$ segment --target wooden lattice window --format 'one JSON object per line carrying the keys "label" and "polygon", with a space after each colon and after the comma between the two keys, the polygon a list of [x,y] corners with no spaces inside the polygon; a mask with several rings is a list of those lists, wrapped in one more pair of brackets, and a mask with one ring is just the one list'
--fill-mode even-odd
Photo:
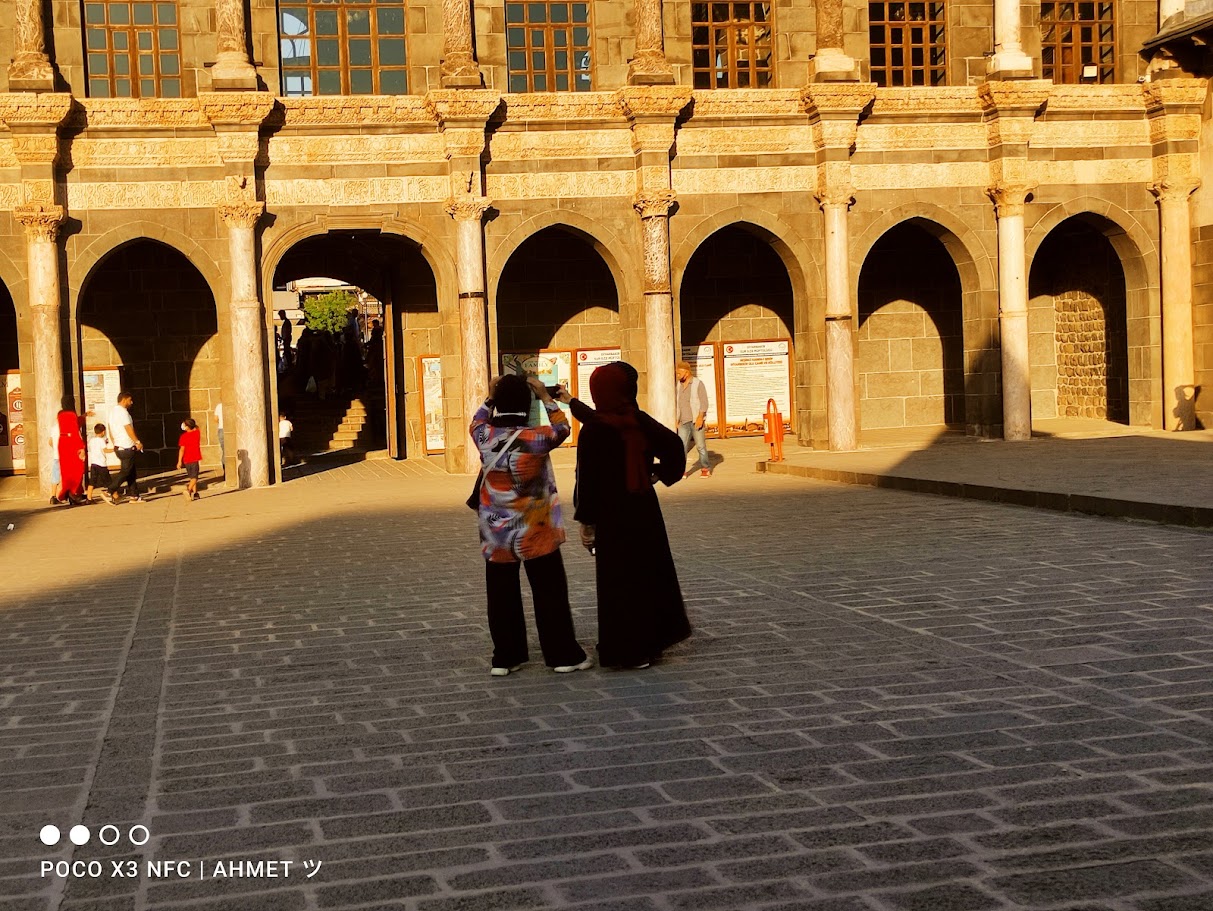
{"label": "wooden lattice window", "polygon": [[1040,29],[1041,36],[1042,76],[1057,83],[1115,82],[1115,55],[1114,2],[1043,2],[1041,6]]}
{"label": "wooden lattice window", "polygon": [[404,0],[281,0],[279,11],[279,28],[282,83],[284,96],[390,94],[405,94],[408,90]]}
{"label": "wooden lattice window", "polygon": [[550,2],[506,2],[506,19],[509,92],[588,91],[592,89],[590,7],[588,3]]}
{"label": "wooden lattice window", "polygon": [[869,4],[870,69],[872,81],[881,86],[933,86],[947,84],[947,71],[945,2],[875,2]]}
{"label": "wooden lattice window", "polygon": [[691,3],[693,82],[695,88],[743,88],[772,86],[774,77],[773,60],[772,3],[754,2],[734,2],[730,3]]}
{"label": "wooden lattice window", "polygon": [[181,97],[182,89],[177,8],[177,2],[132,2],[128,0],[84,0],[84,27],[87,52],[88,95],[95,98],[114,97]]}

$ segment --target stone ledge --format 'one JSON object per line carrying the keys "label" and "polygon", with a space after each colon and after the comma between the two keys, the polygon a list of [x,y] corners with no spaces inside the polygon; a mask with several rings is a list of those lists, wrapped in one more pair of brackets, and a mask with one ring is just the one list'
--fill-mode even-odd
{"label": "stone ledge", "polygon": [[968,499],[1056,511],[1074,512],[1110,518],[1120,518],[1197,528],[1213,528],[1213,508],[1138,501],[1116,498],[1017,488],[970,484],[961,482],[919,478],[900,475],[857,472],[785,463],[772,463],[766,460],[757,462],[756,469],[759,473],[780,474],[830,482]]}

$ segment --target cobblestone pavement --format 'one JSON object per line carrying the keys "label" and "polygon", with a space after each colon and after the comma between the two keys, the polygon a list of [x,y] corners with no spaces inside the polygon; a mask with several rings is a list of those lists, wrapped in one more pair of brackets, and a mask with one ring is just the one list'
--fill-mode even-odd
{"label": "cobblestone pavement", "polygon": [[[0,709],[0,905],[5,911],[393,909],[468,911],[504,909],[851,911],[1209,911],[1213,906],[1213,534],[752,473],[753,459],[737,457],[662,494],[696,635],[649,671],[550,674],[536,661],[510,678],[489,678],[481,563],[465,498],[470,480],[361,464],[268,490],[66,510],[0,504]],[[590,557],[566,547],[580,638],[591,644],[595,628]],[[289,875],[214,878],[216,861],[290,859]],[[42,861],[103,861],[98,877],[41,875]],[[191,878],[149,875],[147,861],[191,861]],[[147,825],[151,841],[136,849],[124,840],[131,824]],[[117,825],[124,839],[110,849],[98,843],[103,824]],[[114,876],[112,861],[136,860],[136,877]],[[65,835],[55,848],[37,838],[46,823]],[[66,832],[81,822],[93,835],[75,848]]]}

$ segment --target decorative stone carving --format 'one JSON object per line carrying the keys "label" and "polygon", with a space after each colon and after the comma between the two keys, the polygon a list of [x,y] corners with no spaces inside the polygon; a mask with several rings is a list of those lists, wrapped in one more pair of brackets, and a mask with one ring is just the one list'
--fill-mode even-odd
{"label": "decorative stone carving", "polygon": [[[974,150],[985,156],[988,138],[986,126],[979,121],[958,123],[954,122],[937,122],[907,121],[899,119],[893,122],[866,120],[856,136],[855,145],[856,152],[924,150],[932,151],[955,150]],[[685,131],[679,138],[679,150],[684,150]]]}
{"label": "decorative stone carving", "polygon": [[636,54],[629,66],[629,83],[634,85],[673,84],[675,80],[673,70],[666,57],[663,38],[662,0],[637,0],[634,7],[636,19]]}
{"label": "decorative stone carving", "polygon": [[114,183],[68,183],[66,187],[67,201],[71,211],[106,210],[135,210],[157,211],[190,208],[214,208],[226,199],[223,181],[146,181]]}
{"label": "decorative stone carving", "polygon": [[636,193],[632,200],[633,207],[643,220],[658,217],[667,217],[670,211],[677,202],[677,194],[671,190],[646,190]]}
{"label": "decorative stone carving", "polygon": [[634,122],[631,127],[633,152],[637,154],[650,153],[660,153],[668,156],[673,148],[676,131],[674,121],[647,121],[641,122]]}
{"label": "decorative stone carving", "polygon": [[8,70],[10,89],[17,91],[39,91],[48,92],[53,89],[54,77],[46,47],[42,0],[14,0],[14,20],[15,56]]}
{"label": "decorative stone carving", "polygon": [[24,180],[20,186],[25,204],[52,207],[57,206],[56,189],[56,181],[54,177],[49,176],[44,178]]}
{"label": "decorative stone carving", "polygon": [[494,161],[513,160],[571,159],[586,158],[623,157],[632,155],[631,133],[622,129],[573,129],[547,131],[518,130],[514,131],[498,130],[490,138],[490,147]]}
{"label": "decorative stone carving", "polygon": [[457,221],[464,220],[480,221],[492,205],[492,201],[486,197],[478,197],[469,195],[461,197],[452,197],[447,200],[444,208],[448,215]]}
{"label": "decorative stone carving", "polygon": [[915,117],[948,115],[960,118],[980,117],[984,109],[975,86],[942,86],[938,87],[898,87],[876,88],[871,119],[875,120],[884,117]]}
{"label": "decorative stone carving", "polygon": [[13,216],[24,228],[29,239],[50,242],[55,242],[65,218],[65,212],[63,207],[55,205],[27,204],[18,206],[13,209]]}
{"label": "decorative stone carving", "polygon": [[743,130],[724,126],[695,126],[696,117],[690,123],[679,130],[677,137],[678,155],[683,156],[705,155],[774,154],[801,154],[811,157],[815,151],[813,132],[808,125],[750,126]]}
{"label": "decorative stone carving", "polygon": [[1023,216],[1025,211],[1027,199],[1035,189],[1035,185],[1029,184],[1000,184],[987,188],[987,193],[995,205],[997,215],[999,219],[1016,216]]}
{"label": "decorative stone carving", "polygon": [[20,204],[23,196],[21,185],[11,184],[0,184],[0,210],[11,210]]}
{"label": "decorative stone carving", "polygon": [[564,92],[560,93],[527,93],[507,94],[503,96],[505,121],[509,123],[523,121],[558,123],[566,126],[576,122],[603,121],[619,121],[625,119],[623,107],[616,93],[610,92]]}
{"label": "decorative stone carving", "polygon": [[60,150],[59,140],[56,132],[46,133],[16,133],[12,136],[11,149],[15,158],[22,164],[51,166],[55,164],[58,158]]}
{"label": "decorative stone carving", "polygon": [[828,186],[822,185],[814,194],[823,210],[828,207],[836,207],[840,206],[849,209],[855,202],[856,187],[848,185],[839,186],[835,185]]}
{"label": "decorative stone carving", "polygon": [[1018,80],[1016,81],[994,81],[984,83],[978,86],[978,96],[984,110],[990,113],[1010,113],[1022,116],[1034,116],[1047,101],[1053,88],[1053,83],[1049,80]]}
{"label": "decorative stone carving", "polygon": [[856,61],[844,52],[843,0],[816,0],[816,21],[817,49],[812,61],[814,80],[819,81],[860,81]]}
{"label": "decorative stone carving", "polygon": [[284,126],[291,128],[322,126],[394,126],[417,125],[432,128],[436,122],[436,110],[423,96],[322,96],[279,99],[284,116]]}
{"label": "decorative stone carving", "polygon": [[487,174],[485,190],[488,195],[499,200],[518,200],[576,198],[628,197],[636,190],[636,174],[631,171],[611,171],[607,172],[568,172],[517,174]]}
{"label": "decorative stone carving", "polygon": [[694,96],[692,88],[681,86],[631,86],[617,91],[617,97],[625,115],[631,120],[651,117],[673,119],[683,112]]}
{"label": "decorative stone carving", "polygon": [[67,93],[2,93],[0,97],[0,119],[12,132],[22,127],[53,127],[62,124],[68,116],[73,104],[73,97]]}
{"label": "decorative stone carving", "polygon": [[477,86],[482,83],[481,74],[474,54],[471,0],[442,0],[443,30],[443,55],[440,72],[443,86]]}
{"label": "decorative stone carving", "polygon": [[672,173],[672,187],[681,196],[720,194],[744,194],[777,192],[800,193],[808,192],[817,183],[818,169],[810,164],[805,166],[701,169],[675,169]]}
{"label": "decorative stone carving", "polygon": [[1183,79],[1177,78],[1160,80],[1143,84],[1141,88],[1145,97],[1147,108],[1178,106],[1193,108],[1202,107],[1208,94],[1209,81],[1204,79]]}
{"label": "decorative stone carving", "polygon": [[495,90],[437,90],[429,92],[425,97],[425,101],[433,112],[433,117],[439,124],[440,128],[449,123],[466,122],[486,123],[502,103],[502,96]]}
{"label": "decorative stone carving", "polygon": [[1148,189],[1156,198],[1160,204],[1174,200],[1185,200],[1201,186],[1201,181],[1197,178],[1192,177],[1186,178],[1179,178],[1172,177],[1153,182],[1148,185]]}
{"label": "decorative stone carving", "polygon": [[699,121],[710,118],[746,118],[772,116],[795,117],[803,113],[801,102],[802,91],[797,89],[718,89],[714,90],[700,90],[694,93],[694,104],[691,110],[691,121]]}
{"label": "decorative stone carving", "polygon": [[265,204],[261,202],[242,202],[223,202],[217,207],[221,218],[229,227],[242,228],[254,228],[265,211]]}
{"label": "decorative stone carving", "polygon": [[265,202],[274,210],[290,206],[314,206],[339,207],[380,205],[389,206],[418,202],[441,203],[451,196],[450,179],[445,175],[418,177],[364,178],[327,178],[267,180],[263,182]]}
{"label": "decorative stone carving", "polygon": [[441,162],[445,160],[445,149],[442,137],[438,133],[419,134],[297,135],[280,133],[270,138],[268,144],[268,157],[271,162],[295,165],[314,164],[345,164],[351,162],[404,163]]}
{"label": "decorative stone carving", "polygon": [[855,117],[872,103],[876,96],[877,86],[872,83],[826,83],[808,86],[801,90],[801,103],[803,111],[811,116],[815,114],[823,116],[834,114]]}
{"label": "decorative stone carving", "polygon": [[1143,89],[1150,87],[1132,83],[1128,84],[1113,84],[1081,85],[1059,84],[1053,85],[1046,101],[1045,113],[1076,112],[1090,113],[1096,111],[1103,112],[1144,111]]}
{"label": "decorative stone carving", "polygon": [[203,129],[210,125],[196,99],[114,98],[110,99],[77,99],[64,124],[75,129],[126,129],[144,131],[148,129]]}
{"label": "decorative stone carving", "polygon": [[206,120],[214,126],[255,128],[260,126],[274,109],[275,99],[271,94],[260,92],[199,92],[198,103]]}
{"label": "decorative stone carving", "polygon": [[223,164],[215,137],[147,139],[77,139],[71,143],[71,158],[74,168],[108,168],[203,167]]}

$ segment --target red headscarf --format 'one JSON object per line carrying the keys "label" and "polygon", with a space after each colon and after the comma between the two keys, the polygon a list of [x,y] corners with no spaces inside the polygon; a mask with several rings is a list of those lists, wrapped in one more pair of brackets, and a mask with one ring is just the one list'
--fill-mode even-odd
{"label": "red headscarf", "polygon": [[590,390],[599,420],[615,429],[620,435],[624,443],[625,473],[628,491],[638,493],[651,488],[646,452],[647,441],[637,418],[638,410],[634,400],[635,391],[627,372],[616,362],[596,368],[590,378]]}

